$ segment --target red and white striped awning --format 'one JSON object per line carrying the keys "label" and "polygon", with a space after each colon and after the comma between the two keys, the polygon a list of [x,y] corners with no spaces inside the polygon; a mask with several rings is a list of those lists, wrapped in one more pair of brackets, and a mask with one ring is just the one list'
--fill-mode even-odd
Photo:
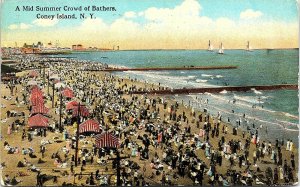
{"label": "red and white striped awning", "polygon": [[112,133],[106,132],[104,132],[101,134],[96,135],[95,140],[96,147],[101,148],[105,147],[110,148],[117,148],[119,145],[119,139],[111,134]]}
{"label": "red and white striped awning", "polygon": [[71,109],[73,109],[72,117],[73,115],[73,117],[78,116],[78,112],[79,112],[79,116],[81,116],[85,117],[89,116],[89,110],[84,106],[79,106],[81,107],[75,106]]}
{"label": "red and white striped awning", "polygon": [[63,95],[67,98],[73,98],[74,96],[73,91],[69,88],[65,88],[63,91]]}
{"label": "red and white striped awning", "polygon": [[48,118],[40,114],[37,114],[33,116],[28,119],[28,121],[29,127],[44,128],[48,127]]}
{"label": "red and white striped awning", "polygon": [[41,89],[36,85],[34,85],[31,89],[31,94],[33,94],[38,93],[42,95],[43,93]]}
{"label": "red and white striped awning", "polygon": [[72,102],[68,102],[66,105],[66,110],[70,110],[77,106],[78,104],[78,102],[76,101],[70,101]]}
{"label": "red and white striped awning", "polygon": [[98,133],[102,132],[102,128],[101,130],[100,125],[96,120],[89,119],[91,120],[88,120],[84,122],[81,125],[80,123],[79,129],[79,133],[90,132],[94,132]]}
{"label": "red and white striped awning", "polygon": [[30,98],[31,104],[34,105],[43,105],[44,103],[44,101],[43,96],[37,93],[33,94],[32,94]]}
{"label": "red and white striped awning", "polygon": [[41,104],[39,104],[32,106],[31,114],[38,114],[36,113],[46,114],[50,111],[49,110],[46,106],[45,108],[45,105],[40,103]]}

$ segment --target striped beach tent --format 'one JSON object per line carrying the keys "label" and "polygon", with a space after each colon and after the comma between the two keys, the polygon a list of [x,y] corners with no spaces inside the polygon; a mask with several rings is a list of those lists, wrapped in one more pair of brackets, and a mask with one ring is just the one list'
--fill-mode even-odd
{"label": "striped beach tent", "polygon": [[38,93],[42,95],[43,93],[41,89],[36,85],[32,86],[31,90],[31,94],[36,93]]}
{"label": "striped beach tent", "polygon": [[36,93],[31,94],[30,101],[32,105],[39,105],[44,104],[44,102],[43,95],[40,94],[36,92]]}
{"label": "striped beach tent", "polygon": [[35,115],[29,118],[28,121],[29,127],[42,128],[44,128],[48,127],[48,118],[40,114],[36,114],[38,115]]}
{"label": "striped beach tent", "polygon": [[73,111],[72,115],[73,117],[78,116],[78,112],[79,112],[79,116],[81,116],[86,117],[90,115],[88,114],[90,114],[88,109],[84,106],[79,106],[81,107],[75,106],[73,107]]}
{"label": "striped beach tent", "polygon": [[111,134],[112,133],[106,132],[104,132],[101,134],[96,135],[95,140],[95,144],[97,148],[101,148],[105,147],[110,148],[117,148],[119,145],[119,139]]}
{"label": "striped beach tent", "polygon": [[88,120],[80,124],[79,129],[79,133],[90,132],[94,132],[98,133],[102,132],[102,128],[101,130],[100,125],[96,120],[89,119],[91,120]]}
{"label": "striped beach tent", "polygon": [[74,96],[73,91],[69,88],[65,88],[63,91],[63,95],[67,98],[73,98]]}
{"label": "striped beach tent", "polygon": [[43,103],[39,103],[36,105],[32,106],[31,114],[39,114],[37,113],[43,114],[47,114],[49,111],[50,110],[46,107],[45,106]]}
{"label": "striped beach tent", "polygon": [[77,104],[78,106],[78,102],[76,101],[71,101],[67,103],[66,106],[66,110],[70,110],[77,106],[78,108]]}

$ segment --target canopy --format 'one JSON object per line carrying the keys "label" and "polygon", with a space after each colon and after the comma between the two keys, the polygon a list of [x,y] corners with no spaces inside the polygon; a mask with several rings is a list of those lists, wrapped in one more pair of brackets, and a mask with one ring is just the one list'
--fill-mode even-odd
{"label": "canopy", "polygon": [[38,75],[39,74],[35,71],[33,70],[29,72],[29,77],[37,77]]}
{"label": "canopy", "polygon": [[37,83],[39,82],[32,80],[31,80],[27,82],[27,86],[31,86],[39,84]]}
{"label": "canopy", "polygon": [[31,89],[31,93],[30,100],[32,105],[34,105],[43,104],[44,102],[43,96],[43,92],[37,87],[39,86],[35,86]]}
{"label": "canopy", "polygon": [[70,101],[72,102],[68,102],[66,106],[66,110],[71,110],[72,109],[78,105],[78,102],[76,101]]}
{"label": "canopy", "polygon": [[44,128],[48,127],[48,118],[40,114],[37,114],[33,116],[28,119],[29,128],[30,127]]}
{"label": "canopy", "polygon": [[65,88],[63,92],[63,95],[68,98],[73,98],[74,96],[73,91],[69,88]]}
{"label": "canopy", "polygon": [[31,114],[37,114],[38,113],[42,114],[46,114],[50,111],[49,110],[47,107],[46,108],[44,104],[38,103],[38,104],[32,107]]}
{"label": "canopy", "polygon": [[100,125],[96,120],[89,119],[91,120],[88,120],[84,122],[81,125],[80,123],[79,129],[79,133],[90,132],[95,132],[99,133],[102,132],[102,128],[101,130]]}
{"label": "canopy", "polygon": [[49,77],[50,80],[54,79],[59,80],[59,75],[58,74],[54,74]]}
{"label": "canopy", "polygon": [[117,148],[119,145],[119,139],[111,134],[112,133],[106,132],[104,132],[101,134],[96,135],[95,140],[96,147],[101,148],[105,147],[112,148],[110,147],[114,148]]}
{"label": "canopy", "polygon": [[63,87],[64,89],[65,85],[66,84],[59,82],[57,83],[55,83],[55,88],[59,88]]}
{"label": "canopy", "polygon": [[89,113],[88,109],[84,106],[81,105],[80,107],[76,106],[73,107],[73,114],[72,115],[73,117],[78,116],[78,110],[79,112],[79,116],[83,116],[86,117],[90,114]]}
{"label": "canopy", "polygon": [[43,96],[37,93],[33,93],[35,94],[31,94],[30,100],[32,105],[37,105],[44,104],[44,101]]}
{"label": "canopy", "polygon": [[36,85],[34,85],[31,89],[31,94],[34,94],[36,92],[40,94],[41,95],[43,95],[43,93],[40,88]]}

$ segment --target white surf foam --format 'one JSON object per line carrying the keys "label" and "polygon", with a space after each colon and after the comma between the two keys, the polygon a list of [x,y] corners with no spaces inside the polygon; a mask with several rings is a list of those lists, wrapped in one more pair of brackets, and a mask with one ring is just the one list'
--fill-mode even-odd
{"label": "white surf foam", "polygon": [[263,94],[261,91],[257,91],[256,89],[252,88],[251,90],[256,94],[260,95]]}
{"label": "white surf foam", "polygon": [[201,79],[196,79],[196,82],[201,83],[207,82],[207,80]]}

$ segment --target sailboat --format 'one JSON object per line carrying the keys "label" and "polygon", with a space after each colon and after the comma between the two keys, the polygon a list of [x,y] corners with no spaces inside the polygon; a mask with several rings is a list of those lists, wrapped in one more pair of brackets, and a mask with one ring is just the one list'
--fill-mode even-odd
{"label": "sailboat", "polygon": [[246,47],[246,51],[251,52],[252,52],[252,50],[250,46],[249,41],[248,40]]}
{"label": "sailboat", "polygon": [[212,47],[211,43],[209,39],[208,51],[212,52],[213,50],[213,45]]}
{"label": "sailboat", "polygon": [[224,54],[224,48],[222,44],[223,43],[221,43],[218,53],[219,54]]}

